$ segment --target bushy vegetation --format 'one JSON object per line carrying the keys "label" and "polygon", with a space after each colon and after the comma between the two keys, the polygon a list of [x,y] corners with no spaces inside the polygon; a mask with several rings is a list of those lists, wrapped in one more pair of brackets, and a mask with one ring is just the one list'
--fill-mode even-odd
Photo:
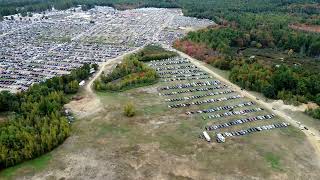
{"label": "bushy vegetation", "polygon": [[167,59],[172,57],[177,56],[177,53],[170,51],[168,51],[159,46],[155,45],[148,45],[136,54],[136,55],[139,59],[139,61],[149,61],[154,60]]}
{"label": "bushy vegetation", "polygon": [[87,64],[82,67],[71,72],[71,74],[59,77],[55,77],[39,84],[35,84],[26,91],[16,94],[12,94],[6,91],[0,92],[0,112],[13,112],[9,119],[3,123],[0,124],[0,169],[14,165],[29,159],[37,157],[51,150],[55,147],[60,144],[69,136],[70,132],[69,124],[62,111],[63,106],[68,100],[66,97],[67,94],[72,94],[78,91],[78,82],[89,77],[90,65]]}
{"label": "bushy vegetation", "polygon": [[134,54],[132,54],[124,58],[123,62],[121,64],[117,65],[115,69],[110,73],[106,75],[102,74],[99,80],[94,81],[94,88],[99,91],[99,90],[118,91],[126,90],[131,88],[154,84],[157,82],[158,76],[155,70],[149,67],[141,61],[146,61],[164,59],[172,57],[177,55],[176,53],[166,50],[161,47],[153,45],[148,45],[140,51]]}
{"label": "bushy vegetation", "polygon": [[128,103],[124,106],[124,112],[125,116],[129,117],[133,117],[136,113],[136,110],[132,102]]}
{"label": "bushy vegetation", "polygon": [[320,108],[315,108],[317,109],[308,109],[306,112],[307,114],[316,119],[319,119],[320,121]]}
{"label": "bushy vegetation", "polygon": [[115,69],[109,74],[105,75],[105,74],[100,75],[100,80],[96,80],[94,83],[94,88],[97,90],[121,91],[127,89],[129,89],[135,87],[147,85],[157,82],[157,74],[154,69],[151,68],[146,65],[142,62],[140,62],[136,56],[132,55],[127,57],[126,57],[121,64],[117,65]]}

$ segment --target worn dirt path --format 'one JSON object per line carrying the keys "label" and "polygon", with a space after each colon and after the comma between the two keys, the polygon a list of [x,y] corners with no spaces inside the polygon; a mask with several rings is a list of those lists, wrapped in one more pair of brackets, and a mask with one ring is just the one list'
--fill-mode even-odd
{"label": "worn dirt path", "polygon": [[104,72],[109,71],[113,69],[117,64],[119,62],[127,55],[135,52],[139,50],[144,47],[140,47],[132,51],[127,52],[122,55],[112,59],[110,59],[103,63],[99,66],[99,70],[93,75],[91,79],[89,79],[84,88],[84,95],[81,100],[76,100],[72,101],[65,105],[65,107],[71,109],[72,112],[76,114],[77,118],[85,118],[98,112],[102,110],[103,106],[100,101],[100,100],[96,95],[92,88],[94,81],[98,78],[99,78],[103,71]]}
{"label": "worn dirt path", "polygon": [[92,89],[93,82],[101,75],[103,71],[108,71],[112,69],[117,63],[118,61],[123,59],[124,57],[128,55],[136,52],[143,48],[144,47],[140,47],[132,51],[130,51],[122,55],[112,59],[110,59],[105,62],[99,66],[99,71],[95,73],[93,77],[90,80],[85,87],[85,89],[88,93],[90,95],[96,96]]}
{"label": "worn dirt path", "polygon": [[[188,58],[189,60],[200,68],[212,75],[221,81],[228,85],[234,90],[238,92],[242,95],[256,102],[267,109],[271,112],[277,115],[285,120],[295,127],[300,128],[300,125],[296,122],[299,122],[299,119],[295,119],[295,117],[292,117],[286,114],[284,111],[280,110],[274,110],[272,104],[271,104],[263,100],[259,99],[255,96],[249,92],[245,90],[240,90],[242,89],[238,86],[232,83],[227,79],[216,73],[207,67],[206,68],[206,63],[200,61],[195,59],[184,53],[176,50],[173,51],[175,51],[181,56],[185,58]],[[314,148],[317,155],[320,160],[320,136],[319,131],[312,127],[308,127],[307,126],[308,130],[303,130],[304,133]],[[172,50],[174,49],[169,48]]]}

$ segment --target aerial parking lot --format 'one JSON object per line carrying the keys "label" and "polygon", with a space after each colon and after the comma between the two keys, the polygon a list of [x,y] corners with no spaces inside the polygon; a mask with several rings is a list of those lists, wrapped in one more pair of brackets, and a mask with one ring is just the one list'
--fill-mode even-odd
{"label": "aerial parking lot", "polygon": [[148,65],[155,68],[161,78],[161,85],[158,89],[159,93],[168,104],[168,108],[175,109],[189,116],[193,116],[200,124],[200,128],[204,129],[204,132],[199,132],[199,137],[207,141],[225,142],[228,138],[239,138],[236,136],[253,135],[261,131],[270,131],[277,128],[282,128],[289,127],[290,124],[281,121],[278,117],[262,108],[254,102],[236,92],[220,81],[212,77],[185,58],[179,57],[164,60],[152,61]]}
{"label": "aerial parking lot", "polygon": [[0,89],[14,92],[24,90],[34,83],[38,83],[52,77],[67,74],[73,69],[81,66],[85,63],[102,63],[110,59],[114,58],[150,43],[170,44],[176,39],[184,36],[187,31],[182,28],[188,27],[197,29],[214,24],[212,21],[186,17],[182,15],[181,10],[175,9],[163,9],[149,8],[120,11],[107,7],[100,7],[98,6],[86,12],[80,10],[82,8],[75,8],[63,11],[58,11],[54,10],[39,14],[35,14],[31,17],[22,17],[18,15],[5,17],[0,23]]}

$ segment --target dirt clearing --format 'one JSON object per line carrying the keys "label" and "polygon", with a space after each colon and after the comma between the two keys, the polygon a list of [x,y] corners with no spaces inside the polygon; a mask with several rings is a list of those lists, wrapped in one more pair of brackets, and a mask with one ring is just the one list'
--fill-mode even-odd
{"label": "dirt clearing", "polygon": [[299,24],[291,24],[293,25],[289,25],[289,27],[295,30],[298,30],[308,32],[320,33],[320,27],[319,25],[315,25]]}

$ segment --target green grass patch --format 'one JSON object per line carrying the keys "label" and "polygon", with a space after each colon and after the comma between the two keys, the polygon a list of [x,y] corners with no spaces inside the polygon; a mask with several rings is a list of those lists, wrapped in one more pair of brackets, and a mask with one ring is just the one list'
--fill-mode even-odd
{"label": "green grass patch", "polygon": [[172,128],[167,129],[169,128],[164,129],[156,135],[158,138],[160,144],[160,148],[168,152],[168,153],[172,153],[176,155],[185,155],[194,153],[194,150],[193,141],[195,138],[194,134],[190,131],[188,134],[187,130],[191,130],[188,128],[190,128],[188,124],[182,124],[176,125],[176,128],[170,129]]}
{"label": "green grass patch", "polygon": [[304,133],[302,133],[298,128],[292,127],[288,127],[290,128],[283,128],[281,129],[281,133],[287,136],[298,138],[298,139],[303,140],[305,137]]}
{"label": "green grass patch", "polygon": [[165,135],[160,136],[160,144],[162,149],[169,150],[171,151],[179,154],[179,152],[183,151],[185,147],[189,145],[188,140],[182,137],[178,137],[177,135],[169,135],[163,134]]}
{"label": "green grass patch", "polygon": [[[122,92],[133,89],[137,88],[150,86],[155,84],[158,83],[158,80],[156,80],[152,82],[138,83],[140,84],[133,84],[121,87],[121,89],[110,89],[104,90],[107,92],[112,92],[110,93],[117,92]],[[117,86],[117,83],[112,83],[114,82],[108,84],[112,84],[116,86]]]}
{"label": "green grass patch", "polygon": [[281,170],[280,158],[281,157],[271,152],[269,152],[265,154],[265,159],[270,165],[273,169],[277,170]]}
{"label": "green grass patch", "polygon": [[103,124],[99,126],[101,128],[98,131],[98,132],[97,136],[99,137],[107,135],[118,136],[123,136],[125,135],[130,131],[129,128],[123,126],[119,124],[118,125],[112,124]]}
{"label": "green grass patch", "polygon": [[156,105],[148,106],[142,108],[141,110],[142,110],[145,115],[149,115],[160,114],[165,112],[169,109],[165,106],[166,105],[160,104]]}
{"label": "green grass patch", "polygon": [[189,124],[191,123],[181,122],[182,123],[178,126],[177,131],[178,132],[182,134],[186,134],[186,135],[190,133],[194,130],[194,126],[192,125]]}
{"label": "green grass patch", "polygon": [[120,93],[116,92],[96,92],[96,93],[102,101],[103,104],[122,104],[122,103],[127,101],[128,100],[128,96],[126,96]]}
{"label": "green grass patch", "polygon": [[0,179],[13,179],[13,177],[16,173],[18,171],[22,170],[22,171],[31,173],[42,170],[47,166],[48,162],[52,159],[52,155],[49,153],[35,159],[27,161],[12,167],[5,169],[4,170],[0,172]]}

